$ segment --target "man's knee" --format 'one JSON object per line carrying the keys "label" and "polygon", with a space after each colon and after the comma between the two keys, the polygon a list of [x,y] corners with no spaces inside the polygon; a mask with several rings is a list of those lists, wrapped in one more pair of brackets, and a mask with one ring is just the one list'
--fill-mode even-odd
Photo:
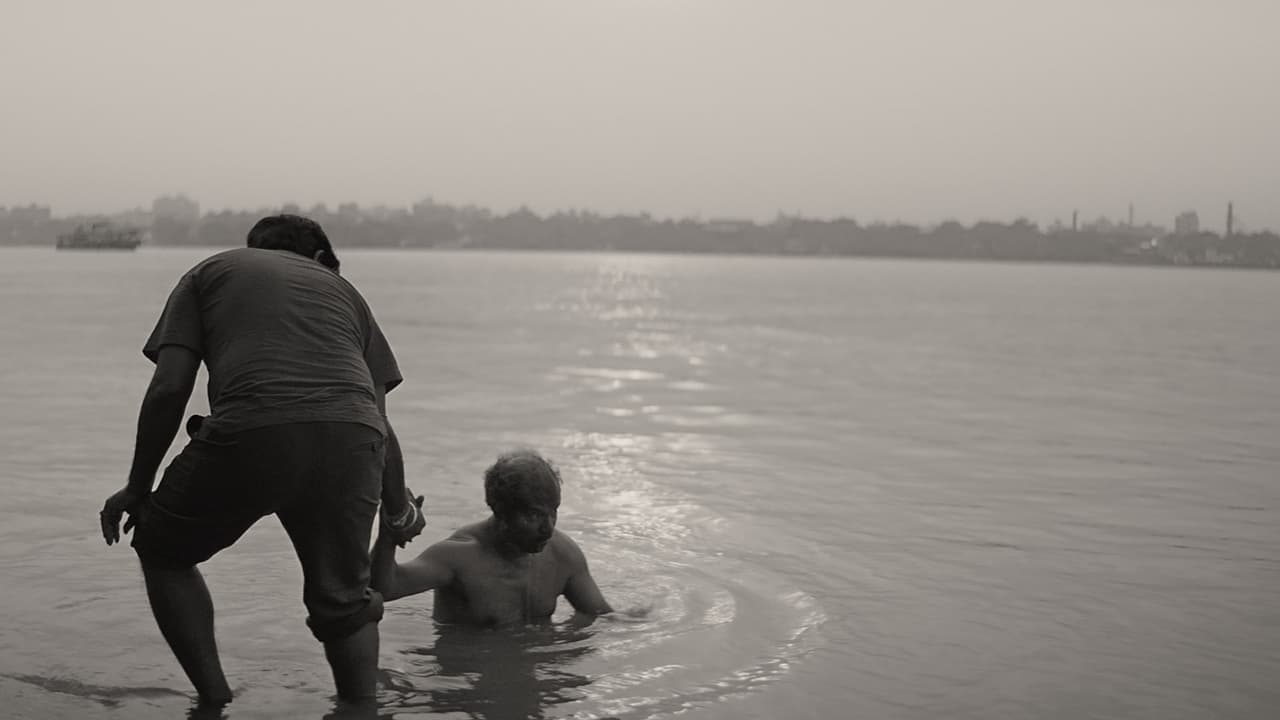
{"label": "man's knee", "polygon": [[384,612],[383,599],[379,592],[367,588],[358,602],[344,603],[336,603],[307,599],[309,614],[307,625],[318,641],[327,642],[343,639],[353,634],[369,623],[380,622]]}
{"label": "man's knee", "polygon": [[148,553],[134,549],[139,559],[141,570],[145,576],[163,576],[187,573],[196,569],[197,563],[167,555]]}

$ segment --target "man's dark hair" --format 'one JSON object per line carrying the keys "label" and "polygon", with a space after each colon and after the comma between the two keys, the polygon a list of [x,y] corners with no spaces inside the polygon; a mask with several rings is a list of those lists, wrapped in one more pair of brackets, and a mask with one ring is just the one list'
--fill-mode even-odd
{"label": "man's dark hair", "polygon": [[555,466],[535,451],[528,449],[517,449],[502,454],[492,466],[487,469],[484,475],[485,502],[492,508],[496,509],[505,505],[513,490],[520,486],[535,480],[552,480],[558,491],[562,483],[560,474]]}
{"label": "man's dark hair", "polygon": [[253,248],[290,251],[308,258],[313,258],[335,272],[339,272],[340,263],[326,234],[319,224],[308,218],[291,214],[279,214],[262,218],[250,230],[247,236],[247,246]]}

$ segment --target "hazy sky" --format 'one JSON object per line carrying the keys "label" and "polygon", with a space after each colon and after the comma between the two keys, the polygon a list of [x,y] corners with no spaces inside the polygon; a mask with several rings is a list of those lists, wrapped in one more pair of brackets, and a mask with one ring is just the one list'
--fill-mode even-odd
{"label": "hazy sky", "polygon": [[506,210],[525,204],[538,213],[575,207],[608,213],[648,211],[659,217],[772,217],[779,212],[930,223],[946,219],[1031,219],[1123,217],[1133,201],[1138,220],[1170,225],[1177,210],[1197,209],[1205,226],[1220,230],[1228,199],[1248,229],[1280,226],[1280,0],[489,0],[389,2],[244,1],[228,2],[0,0],[0,205],[51,203],[56,214],[147,206],[156,195],[184,191],[207,209],[264,207],[289,202],[407,205],[424,196]]}

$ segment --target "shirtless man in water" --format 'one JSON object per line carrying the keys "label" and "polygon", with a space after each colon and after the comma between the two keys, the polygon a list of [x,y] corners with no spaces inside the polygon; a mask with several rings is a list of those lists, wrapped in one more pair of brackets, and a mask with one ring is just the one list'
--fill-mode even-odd
{"label": "shirtless man in water", "polygon": [[456,530],[449,538],[431,545],[416,558],[400,565],[395,560],[396,540],[393,534],[380,532],[373,551],[371,585],[388,601],[429,590],[435,590],[434,619],[439,622],[487,627],[549,620],[562,594],[579,614],[594,616],[613,612],[591,575],[583,552],[569,536],[555,529],[561,482],[558,471],[535,451],[519,450],[502,455],[484,474],[485,499],[493,514],[488,518]]}

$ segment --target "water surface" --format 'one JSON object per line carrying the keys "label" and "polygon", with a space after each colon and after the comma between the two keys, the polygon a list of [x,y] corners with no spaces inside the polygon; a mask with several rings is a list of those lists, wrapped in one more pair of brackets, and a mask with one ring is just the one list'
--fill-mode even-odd
{"label": "water surface", "polygon": [[[433,627],[429,594],[391,603],[383,625],[381,714],[390,717],[700,718],[1271,718],[1280,702],[1280,452],[1274,438],[1280,423],[1280,274],[1202,270],[671,255],[346,251],[343,270],[367,295],[398,355],[407,381],[389,397],[413,488],[427,495],[430,526],[415,548],[485,514],[480,475],[501,449],[532,445],[559,463],[566,481],[560,525],[583,545],[601,588],[617,607],[652,606],[647,619],[489,633]],[[0,251],[0,401],[4,409],[0,437],[0,562],[6,587],[0,635],[0,696],[18,717],[179,717],[189,705],[189,687],[150,619],[133,553],[101,544],[95,512],[126,475],[138,405],[151,368],[138,352],[173,281],[206,251],[148,249],[122,254],[16,249]],[[334,707],[328,669],[302,621],[300,574],[279,524],[270,517],[204,568],[216,602],[223,662],[238,696],[227,718],[322,717]]]}

